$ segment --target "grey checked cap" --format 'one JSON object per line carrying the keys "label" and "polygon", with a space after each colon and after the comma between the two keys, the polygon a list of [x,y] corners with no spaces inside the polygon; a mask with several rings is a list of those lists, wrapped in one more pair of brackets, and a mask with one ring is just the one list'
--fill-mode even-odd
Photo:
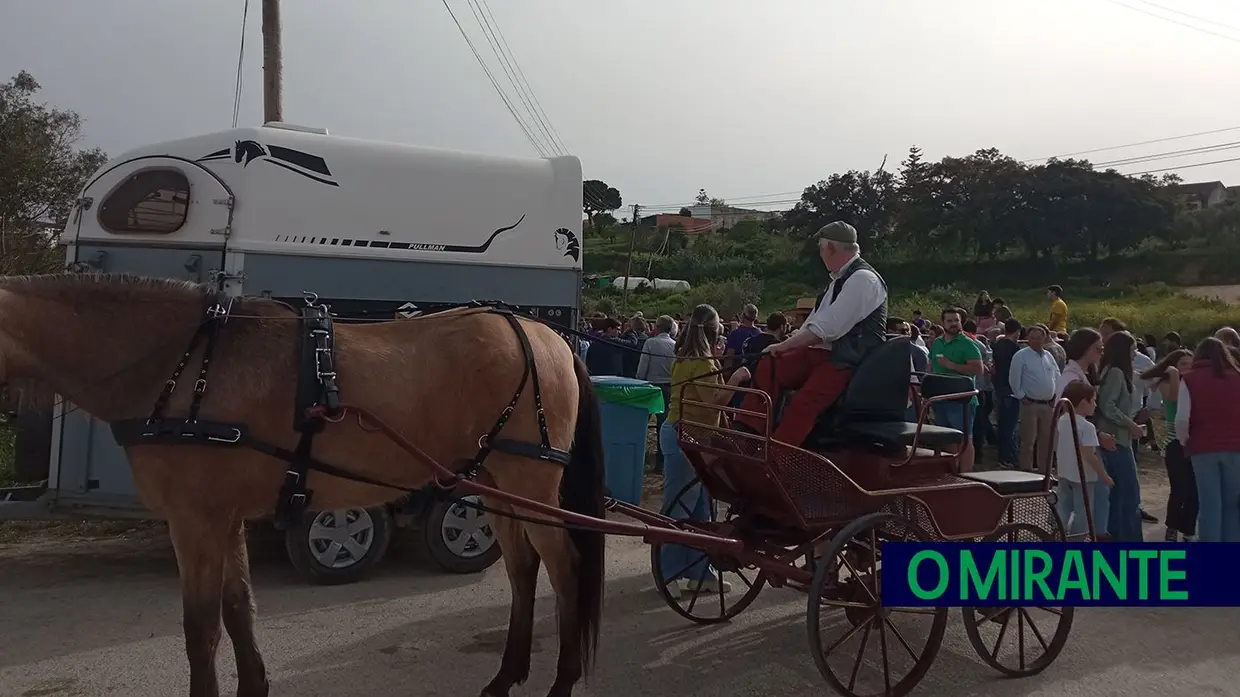
{"label": "grey checked cap", "polygon": [[857,230],[851,225],[842,221],[834,221],[824,226],[818,231],[817,235],[819,239],[840,243],[849,244],[856,244],[858,240]]}

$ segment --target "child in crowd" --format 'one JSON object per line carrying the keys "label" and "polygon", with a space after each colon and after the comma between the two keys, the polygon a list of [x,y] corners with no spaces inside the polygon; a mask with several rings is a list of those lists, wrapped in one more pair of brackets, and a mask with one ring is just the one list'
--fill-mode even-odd
{"label": "child in crowd", "polygon": [[[1114,484],[1097,452],[1099,441],[1096,428],[1088,419],[1096,410],[1097,389],[1085,382],[1073,381],[1066,386],[1062,395],[1074,405],[1076,428],[1080,447],[1078,453],[1072,432],[1072,417],[1065,412],[1058,421],[1056,436],[1056,451],[1058,478],[1057,497],[1057,510],[1069,536],[1080,535],[1087,532],[1085,496],[1087,490],[1094,526],[1099,538],[1104,538],[1108,520],[1110,489]],[[1082,471],[1086,479],[1082,483]]]}

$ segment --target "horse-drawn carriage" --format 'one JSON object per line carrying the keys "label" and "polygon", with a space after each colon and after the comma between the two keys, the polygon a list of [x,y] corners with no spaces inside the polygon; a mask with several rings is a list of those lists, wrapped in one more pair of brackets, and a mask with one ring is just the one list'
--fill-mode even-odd
{"label": "horse-drawn carriage", "polygon": [[[957,472],[955,462],[965,434],[923,423],[931,404],[967,399],[976,394],[970,381],[926,375],[919,384],[920,423],[904,421],[912,376],[907,341],[888,341],[867,358],[807,449],[771,440],[772,402],[765,394],[765,433],[747,433],[707,423],[681,422],[680,443],[719,510],[705,522],[605,499],[601,429],[596,397],[583,363],[554,328],[501,303],[480,303],[411,320],[335,325],[328,308],[310,293],[301,309],[265,298],[235,298],[215,287],[170,280],[89,274],[0,279],[0,380],[38,380],[104,422],[129,456],[139,491],[169,523],[181,573],[191,694],[216,697],[215,652],[223,622],[238,655],[239,694],[267,696],[268,680],[258,647],[242,522],[269,515],[292,522],[315,510],[373,506],[429,486],[445,501],[480,496],[492,518],[513,589],[513,608],[502,666],[483,694],[502,695],[527,677],[538,569],[545,564],[556,594],[561,653],[550,697],[566,697],[591,663],[602,617],[607,533],[640,537],[651,544],[655,577],[673,609],[698,623],[721,622],[737,615],[769,584],[806,591],[810,646],[821,674],[842,694],[906,695],[925,676],[946,631],[947,608],[894,608],[882,604],[883,544],[900,540],[972,540],[1040,542],[1064,539],[1063,527],[1051,505],[1051,472]],[[1008,675],[1029,675],[1044,669],[1061,652],[1072,625],[1072,608],[965,607],[965,632],[983,660]],[[687,546],[720,575],[738,577],[737,594],[671,593],[661,563],[667,545]],[[837,666],[844,644],[859,637],[860,647]],[[736,413],[738,409],[693,401],[694,406]],[[608,509],[642,524],[608,519]],[[446,393],[457,397],[451,409],[440,406]],[[85,357],[93,370],[73,370]]]}
{"label": "horse-drawn carriage", "polygon": [[[885,343],[861,364],[839,404],[824,414],[805,449],[771,440],[772,399],[762,391],[731,388],[760,394],[767,408],[763,414],[691,400],[684,404],[730,413],[745,413],[766,419],[766,433],[757,434],[708,423],[680,422],[680,444],[698,475],[659,517],[623,503],[612,507],[649,524],[716,536],[720,544],[696,543],[685,567],[672,571],[660,555],[666,545],[652,534],[652,572],[668,606],[692,621],[709,624],[734,618],[754,601],[764,586],[789,587],[808,593],[807,628],[812,655],[822,676],[841,694],[906,695],[925,676],[942,642],[947,625],[948,608],[887,608],[881,601],[883,543],[891,541],[944,541],[1045,542],[1065,539],[1064,528],[1053,507],[1051,474],[1016,471],[958,472],[955,460],[966,434],[924,423],[931,404],[963,401],[977,394],[968,378],[911,374],[907,340]],[[968,639],[983,661],[1009,676],[1033,675],[1047,667],[1064,647],[1073,621],[1073,608],[965,607],[963,618]],[[672,583],[692,568],[708,564],[719,582],[690,584],[689,593],[674,592]],[[697,486],[704,486],[712,501],[710,520],[691,520],[683,500],[698,495]],[[918,385],[919,423],[904,420],[911,384]],[[739,549],[721,543],[739,539]]]}

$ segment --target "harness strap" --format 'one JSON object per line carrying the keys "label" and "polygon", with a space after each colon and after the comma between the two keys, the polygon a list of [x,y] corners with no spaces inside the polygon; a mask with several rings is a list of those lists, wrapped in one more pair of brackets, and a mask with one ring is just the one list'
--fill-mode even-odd
{"label": "harness strap", "polygon": [[[536,363],[528,336],[511,309],[504,307],[491,307],[490,311],[504,316],[517,335],[523,351],[524,363],[521,380],[512,398],[490,430],[479,441],[479,449],[462,473],[462,478],[473,479],[480,472],[486,459],[493,450],[527,458],[544,460],[565,466],[569,464],[571,457],[569,453],[551,447],[542,398]],[[496,438],[507,423],[521,398],[527,384],[531,384],[539,430],[540,442],[535,444],[509,439]]]}

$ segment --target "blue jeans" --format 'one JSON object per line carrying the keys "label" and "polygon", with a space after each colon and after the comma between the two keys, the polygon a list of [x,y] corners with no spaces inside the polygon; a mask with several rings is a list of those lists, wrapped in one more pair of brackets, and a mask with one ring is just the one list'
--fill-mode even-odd
{"label": "blue jeans", "polygon": [[1018,433],[1020,406],[1020,402],[1009,394],[1001,394],[995,392],[995,406],[998,424],[997,428],[999,461],[1004,464],[1015,465],[1019,459],[1019,442]]}
{"label": "blue jeans", "polygon": [[1056,489],[1057,503],[1056,508],[1068,536],[1076,536],[1088,532],[1084,491],[1087,486],[1093,517],[1095,532],[1106,532],[1108,523],[1109,509],[1109,501],[1111,489],[1099,479],[1087,484],[1060,478]]}
{"label": "blue jeans", "polygon": [[1144,540],[1140,510],[1140,497],[1135,458],[1132,449],[1119,444],[1114,451],[1098,450],[1106,470],[1115,483],[1111,490],[1107,530],[1115,542],[1139,542]]}
{"label": "blue jeans", "polygon": [[1240,542],[1240,452],[1214,452],[1192,455],[1191,460],[1197,487],[1199,507],[1197,532],[1199,540],[1205,542]]}
{"label": "blue jeans", "polygon": [[[678,437],[675,424],[665,422],[660,429],[659,438],[664,458],[664,480],[662,512],[672,518],[705,521],[710,520],[711,503],[708,495],[699,483],[687,493],[675,499],[687,485],[695,479],[696,474],[678,443]],[[665,544],[660,549],[660,570],[665,582],[669,583],[677,577],[693,581],[714,578],[704,553],[698,550],[679,545]]]}
{"label": "blue jeans", "polygon": [[972,425],[975,420],[977,405],[970,403],[966,405],[960,401],[951,402],[937,402],[932,405],[935,421],[935,425],[960,431],[968,435],[972,433]]}

